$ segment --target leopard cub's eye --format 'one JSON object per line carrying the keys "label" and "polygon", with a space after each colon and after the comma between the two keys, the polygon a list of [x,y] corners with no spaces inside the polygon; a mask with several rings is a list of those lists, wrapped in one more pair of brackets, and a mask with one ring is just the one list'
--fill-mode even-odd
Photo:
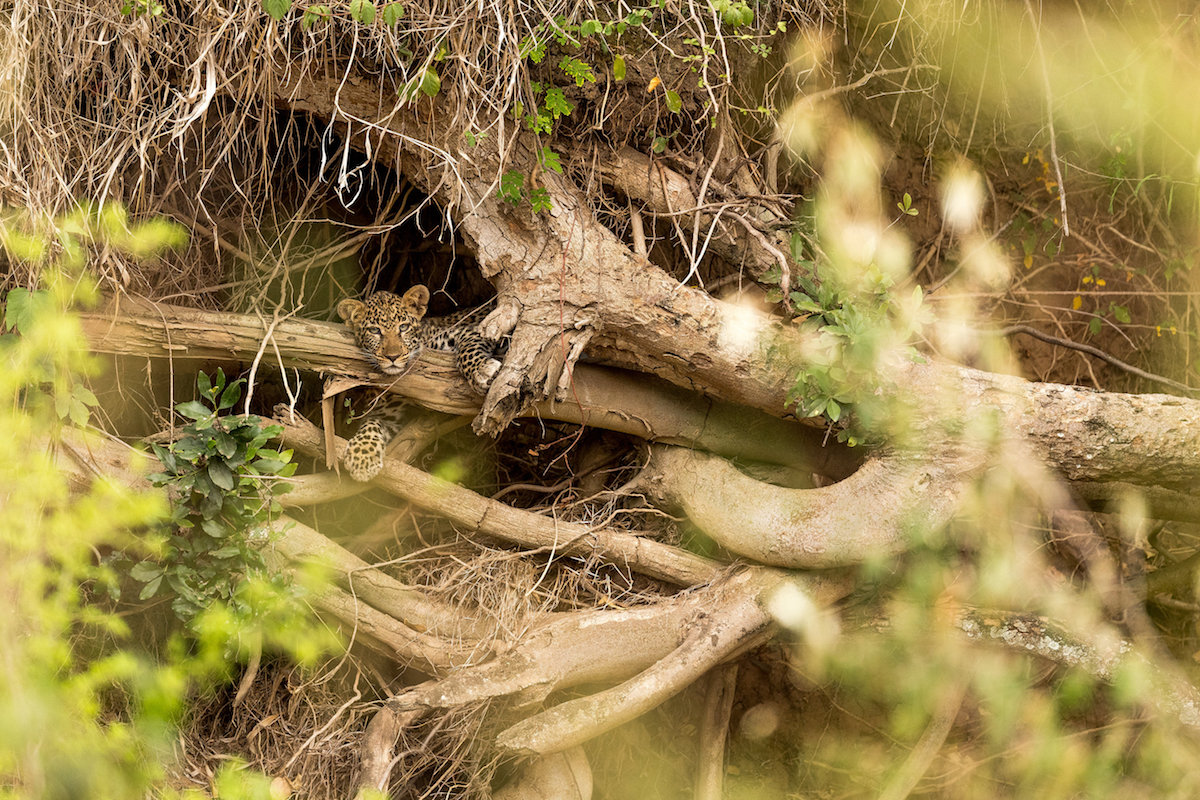
{"label": "leopard cub's eye", "polygon": [[374,326],[369,326],[365,329],[368,334],[375,336],[382,336],[382,331],[380,327]]}

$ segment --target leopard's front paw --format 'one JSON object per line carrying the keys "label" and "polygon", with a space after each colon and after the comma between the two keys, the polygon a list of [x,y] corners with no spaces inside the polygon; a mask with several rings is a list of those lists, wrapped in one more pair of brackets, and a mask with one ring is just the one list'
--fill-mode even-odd
{"label": "leopard's front paw", "polygon": [[385,441],[377,426],[368,422],[349,441],[342,460],[342,464],[352,479],[361,482],[369,482],[382,470],[385,450]]}
{"label": "leopard's front paw", "polygon": [[473,376],[471,382],[474,389],[481,394],[486,394],[492,382],[502,366],[502,362],[497,359],[492,358],[479,367]]}

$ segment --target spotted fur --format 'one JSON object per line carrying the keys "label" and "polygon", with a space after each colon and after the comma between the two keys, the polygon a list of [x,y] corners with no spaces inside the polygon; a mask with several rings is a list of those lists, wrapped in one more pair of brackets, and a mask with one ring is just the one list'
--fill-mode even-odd
{"label": "spotted fur", "polygon": [[[490,309],[486,306],[438,318],[425,318],[430,293],[425,286],[416,285],[402,296],[382,291],[373,293],[364,301],[345,299],[338,304],[337,312],[353,333],[360,348],[382,373],[393,376],[403,375],[412,367],[424,349],[454,353],[459,370],[477,392],[483,395],[499,370],[506,343],[484,339],[478,327]],[[388,404],[367,416],[357,433],[350,439],[343,462],[352,478],[361,481],[369,480],[381,470],[385,448],[399,428],[399,409],[396,404]]]}

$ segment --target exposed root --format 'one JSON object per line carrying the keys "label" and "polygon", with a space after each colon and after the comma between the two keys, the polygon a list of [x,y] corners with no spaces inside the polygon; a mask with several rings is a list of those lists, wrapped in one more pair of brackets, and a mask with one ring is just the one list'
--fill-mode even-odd
{"label": "exposed root", "polygon": [[[683,587],[702,584],[714,578],[720,567],[716,562],[630,532],[559,521],[511,507],[392,459],[387,459],[382,470],[375,480],[375,484],[396,494],[463,527],[527,547],[542,548],[559,557],[595,555],[623,569],[630,569]],[[311,454],[322,454],[324,436],[309,422],[289,423],[278,421],[284,428],[283,438],[287,445]],[[339,454],[346,440],[336,439]]]}
{"label": "exposed root", "polygon": [[592,773],[584,749],[576,747],[569,750],[531,759],[511,782],[497,791],[493,796],[494,800],[590,800],[592,793]]}
{"label": "exposed root", "polygon": [[700,732],[700,751],[697,761],[697,774],[694,800],[721,800],[724,796],[725,752],[738,674],[737,663],[728,663],[712,671],[707,680],[704,712]]}
{"label": "exposed root", "polygon": [[1081,669],[1104,683],[1112,683],[1124,670],[1147,679],[1153,688],[1148,694],[1156,711],[1173,717],[1186,726],[1200,731],[1200,690],[1181,677],[1159,667],[1148,659],[1131,643],[1121,638],[1115,629],[1103,629],[1090,636],[1068,631],[1040,617],[1012,612],[971,610],[959,615],[957,626],[971,639],[1002,644],[1017,651],[1035,655],[1061,665]]}
{"label": "exposed root", "polygon": [[549,754],[580,744],[653,708],[691,684],[698,677],[745,648],[761,643],[773,624],[765,604],[783,585],[804,586],[815,605],[826,605],[849,591],[850,582],[826,578],[799,578],[780,572],[755,568],[735,572],[710,586],[642,607],[611,611],[588,611],[553,617],[534,629],[521,643],[488,663],[457,670],[448,677],[417,686],[389,700],[389,711],[397,716],[419,709],[452,708],[500,697],[515,697],[524,705],[540,702],[554,691],[583,684],[621,682],[613,688],[556,705],[501,732],[496,741],[502,750],[515,754]]}
{"label": "exposed root", "polygon": [[373,567],[313,529],[296,520],[285,517],[280,520],[280,527],[285,533],[273,544],[273,551],[289,563],[317,563],[330,570],[332,579],[343,587],[361,604],[367,604],[396,620],[415,629],[470,644],[486,639],[492,634],[491,627],[464,614],[462,609],[432,600],[419,590],[400,582],[386,573]]}
{"label": "exposed root", "polygon": [[697,598],[706,600],[703,611],[693,610],[682,629],[684,637],[673,650],[632,678],[613,688],[554,706],[503,731],[496,739],[501,750],[513,753],[549,753],[585,742],[645,713],[689,686],[696,680],[734,654],[764,641],[774,620],[765,608],[767,597],[787,579],[780,574],[766,571],[749,571],[743,575],[731,578],[728,586],[717,585],[714,593],[701,593]]}
{"label": "exposed root", "polygon": [[822,568],[857,564],[872,556],[898,554],[909,547],[906,532],[913,523],[936,530],[950,520],[958,506],[959,497],[979,467],[979,458],[892,453],[873,457],[849,478],[831,486],[809,489],[787,489],[753,480],[721,458],[678,448],[655,446],[649,462],[636,483],[660,502],[681,506],[691,520],[709,536],[731,551],[766,564],[796,568]]}

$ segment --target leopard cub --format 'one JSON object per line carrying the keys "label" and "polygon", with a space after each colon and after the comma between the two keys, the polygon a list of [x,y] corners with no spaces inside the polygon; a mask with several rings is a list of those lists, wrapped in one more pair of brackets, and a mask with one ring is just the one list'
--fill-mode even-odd
{"label": "leopard cub", "polygon": [[[430,294],[424,285],[415,285],[401,296],[387,291],[374,292],[364,301],[345,299],[337,305],[337,313],[355,336],[358,346],[380,371],[390,376],[401,376],[410,369],[424,348],[454,353],[459,371],[479,394],[484,394],[500,368],[507,342],[486,339],[478,328],[491,309],[485,306],[436,318],[425,318]],[[398,416],[390,405],[369,414],[354,437],[350,439],[343,462],[353,479],[363,481],[372,479],[382,467],[384,450],[398,429]]]}

